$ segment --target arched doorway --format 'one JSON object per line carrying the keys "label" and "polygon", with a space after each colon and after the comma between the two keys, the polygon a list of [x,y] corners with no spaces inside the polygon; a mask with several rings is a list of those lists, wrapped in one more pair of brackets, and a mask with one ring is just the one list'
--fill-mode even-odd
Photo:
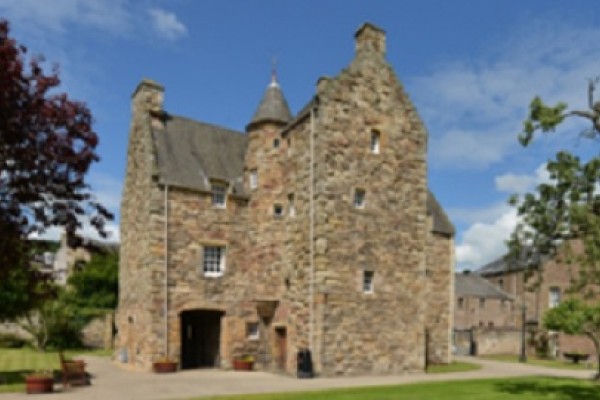
{"label": "arched doorway", "polygon": [[219,367],[219,357],[221,329],[221,319],[224,314],[222,311],[197,309],[193,310],[184,311],[180,314],[181,324],[181,368],[184,369]]}

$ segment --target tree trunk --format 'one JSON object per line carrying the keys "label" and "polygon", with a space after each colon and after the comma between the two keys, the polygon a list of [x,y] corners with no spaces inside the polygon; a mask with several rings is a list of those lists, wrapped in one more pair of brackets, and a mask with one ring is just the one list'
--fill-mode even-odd
{"label": "tree trunk", "polygon": [[595,376],[594,377],[595,380],[600,380],[600,342],[597,336],[592,332],[585,332],[585,333],[592,341],[593,342],[596,353],[597,368],[597,372]]}

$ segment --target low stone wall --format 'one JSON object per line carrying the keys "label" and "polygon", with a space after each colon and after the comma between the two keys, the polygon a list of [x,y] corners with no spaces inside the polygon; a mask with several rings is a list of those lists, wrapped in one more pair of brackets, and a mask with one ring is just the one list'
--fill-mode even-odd
{"label": "low stone wall", "polygon": [[113,333],[114,313],[110,312],[104,315],[99,316],[91,320],[82,330],[82,341],[85,346],[90,348],[109,349],[113,348]]}
{"label": "low stone wall", "polygon": [[521,342],[521,332],[519,329],[509,328],[504,329],[500,328],[493,328],[487,329],[483,328],[474,330],[474,339],[476,346],[477,355],[511,354],[519,354]]}

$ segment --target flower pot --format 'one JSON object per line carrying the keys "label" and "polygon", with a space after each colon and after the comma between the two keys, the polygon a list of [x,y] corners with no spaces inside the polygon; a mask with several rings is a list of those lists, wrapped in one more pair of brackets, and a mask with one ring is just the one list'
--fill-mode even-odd
{"label": "flower pot", "polygon": [[154,372],[159,373],[172,373],[177,371],[177,366],[178,366],[177,362],[173,361],[158,361],[153,363],[153,368]]}
{"label": "flower pot", "polygon": [[49,393],[53,392],[53,377],[45,376],[26,376],[25,381],[26,393],[30,394],[34,394]]}
{"label": "flower pot", "polygon": [[253,370],[253,366],[254,362],[252,361],[240,359],[234,359],[233,362],[233,366],[234,370],[247,371]]}

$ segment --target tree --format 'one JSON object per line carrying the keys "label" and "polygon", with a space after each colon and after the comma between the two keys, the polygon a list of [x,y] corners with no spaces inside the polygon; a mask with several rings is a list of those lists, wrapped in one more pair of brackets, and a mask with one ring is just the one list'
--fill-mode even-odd
{"label": "tree", "polygon": [[41,57],[33,57],[26,61],[27,49],[9,36],[9,23],[0,19],[0,238],[0,279],[5,279],[11,269],[26,267],[26,244],[23,239],[34,233],[40,233],[50,226],[63,226],[72,242],[74,242],[76,229],[82,225],[82,218],[87,217],[101,235],[105,235],[104,224],[113,217],[111,213],[95,200],[85,178],[91,164],[100,160],[95,150],[99,140],[92,127],[92,114],[84,103],[72,100],[64,93],[55,92],[60,83],[56,66],[49,75],[43,71]]}
{"label": "tree", "polygon": [[118,253],[108,251],[93,254],[90,261],[79,271],[72,274],[68,281],[70,287],[69,298],[73,305],[77,307],[91,310],[104,309],[113,309],[117,307],[118,285]]}
{"label": "tree", "polygon": [[[561,151],[547,165],[550,181],[539,185],[533,193],[528,193],[522,198],[512,196],[510,203],[516,207],[520,221],[508,242],[512,261],[516,260],[531,269],[539,268],[541,261],[548,257],[556,257],[559,249],[564,260],[578,265],[580,272],[573,290],[586,290],[588,295],[594,295],[600,283],[600,194],[597,187],[600,182],[600,158],[597,156],[583,163],[578,156],[566,151]],[[529,115],[524,124],[524,129],[518,139],[525,146],[529,145],[536,132],[552,132],[569,117],[581,118],[590,122],[590,127],[582,132],[585,137],[592,138],[600,135],[600,102],[594,102],[594,93],[598,79],[589,80],[588,91],[589,110],[568,110],[567,104],[559,103],[554,106],[548,106],[537,96],[531,102]],[[574,250],[572,244],[581,244],[580,249]]]}
{"label": "tree", "polygon": [[590,338],[594,345],[598,367],[596,379],[600,379],[600,302],[593,305],[589,305],[577,299],[571,299],[563,302],[558,306],[547,311],[544,316],[544,324],[547,329],[551,330],[560,331],[569,334],[580,335],[584,335]]}

